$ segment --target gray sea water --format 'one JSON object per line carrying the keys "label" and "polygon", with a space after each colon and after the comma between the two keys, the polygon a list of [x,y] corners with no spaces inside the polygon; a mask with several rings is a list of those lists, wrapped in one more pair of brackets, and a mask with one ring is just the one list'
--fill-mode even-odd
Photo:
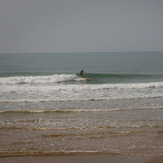
{"label": "gray sea water", "polygon": [[[54,54],[50,53],[46,54],[0,54],[0,152],[0,156],[23,155],[55,155],[62,154],[66,155],[73,154],[90,154],[94,153],[105,154],[146,155],[159,154],[163,152],[163,72],[163,52],[115,52],[113,53],[62,53]],[[92,79],[88,81],[80,78],[79,71],[84,68],[84,77]]]}

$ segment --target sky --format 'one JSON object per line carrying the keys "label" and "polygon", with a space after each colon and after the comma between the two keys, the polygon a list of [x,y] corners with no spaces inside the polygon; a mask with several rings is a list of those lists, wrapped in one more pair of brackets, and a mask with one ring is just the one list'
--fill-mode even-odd
{"label": "sky", "polygon": [[0,0],[0,53],[29,53],[62,52],[95,52],[130,51],[163,51],[163,0]]}

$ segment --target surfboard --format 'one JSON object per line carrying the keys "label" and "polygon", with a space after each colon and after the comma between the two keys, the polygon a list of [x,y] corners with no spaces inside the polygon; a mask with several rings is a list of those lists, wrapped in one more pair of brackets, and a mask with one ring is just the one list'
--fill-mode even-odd
{"label": "surfboard", "polygon": [[88,80],[92,80],[89,78],[80,77],[80,79]]}

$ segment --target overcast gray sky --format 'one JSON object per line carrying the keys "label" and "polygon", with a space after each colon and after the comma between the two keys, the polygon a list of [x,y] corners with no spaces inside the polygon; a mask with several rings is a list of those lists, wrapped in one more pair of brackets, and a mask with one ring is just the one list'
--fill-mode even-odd
{"label": "overcast gray sky", "polygon": [[163,0],[0,0],[0,53],[19,53],[24,52],[28,53],[33,52],[97,52],[120,51],[163,51]]}

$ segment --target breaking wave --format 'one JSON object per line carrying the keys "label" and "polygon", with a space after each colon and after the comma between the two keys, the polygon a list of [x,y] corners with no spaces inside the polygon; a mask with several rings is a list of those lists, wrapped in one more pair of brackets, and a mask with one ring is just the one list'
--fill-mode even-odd
{"label": "breaking wave", "polygon": [[55,75],[45,76],[24,76],[8,77],[4,77],[0,78],[0,84],[2,85],[6,85],[6,84],[10,85],[17,84],[38,84],[55,83],[63,82],[76,81],[80,81],[81,79],[75,74],[53,74]]}
{"label": "breaking wave", "polygon": [[[146,83],[159,81],[159,82],[163,81],[163,74],[100,74],[92,73],[88,73],[83,75],[85,76],[83,77],[90,78],[91,78],[90,84],[101,84],[118,83],[116,84],[123,83],[135,83],[137,80],[138,82],[139,83]],[[79,74],[52,74],[54,75],[42,76],[20,76],[4,77],[0,77],[0,85],[5,85],[24,84],[45,84],[52,83],[69,82],[76,81],[76,82],[85,80],[79,77]]]}

